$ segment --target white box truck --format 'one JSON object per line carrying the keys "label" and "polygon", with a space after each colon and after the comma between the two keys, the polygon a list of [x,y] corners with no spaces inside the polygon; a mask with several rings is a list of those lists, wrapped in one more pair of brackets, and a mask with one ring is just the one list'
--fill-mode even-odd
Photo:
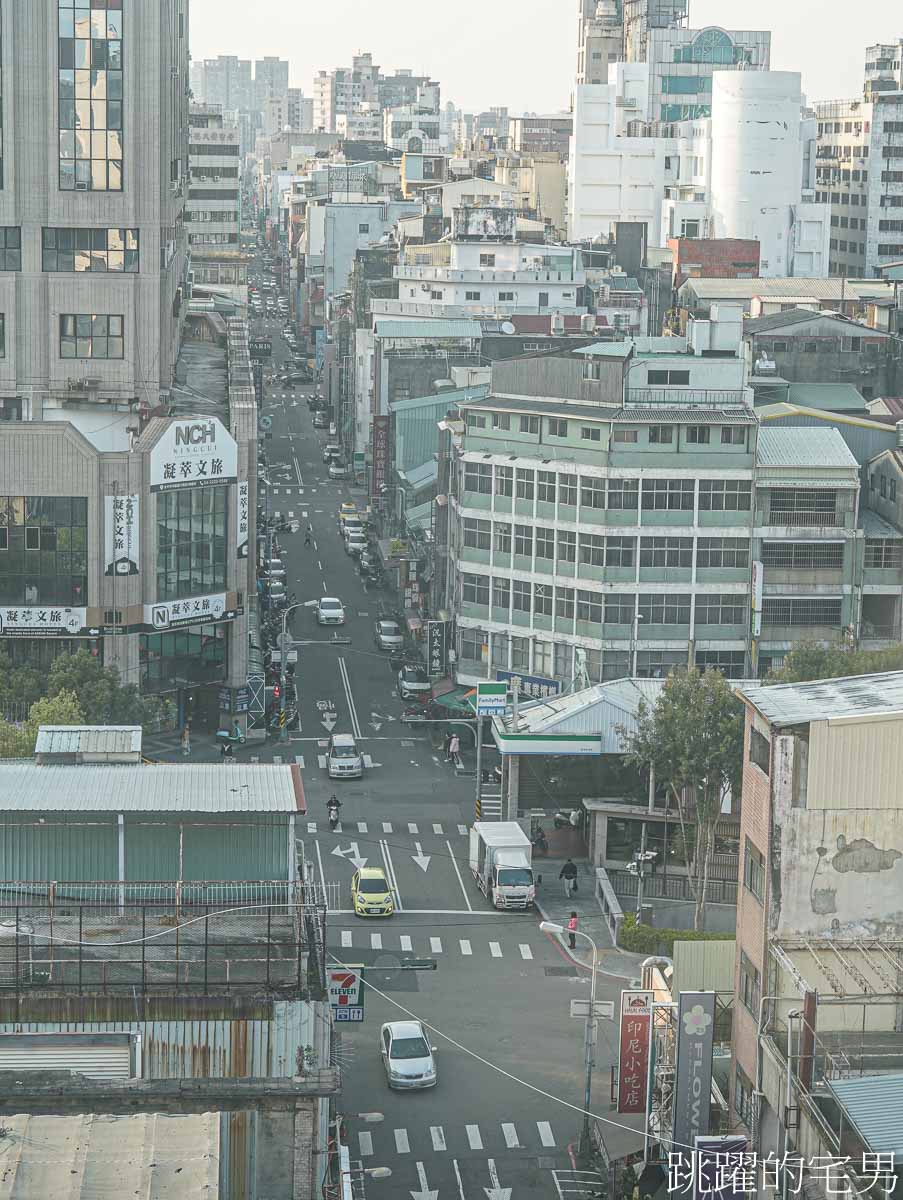
{"label": "white box truck", "polygon": [[532,845],[528,836],[517,822],[475,822],[470,831],[469,854],[470,867],[479,888],[497,909],[527,909],[533,906],[535,899],[535,882],[531,865]]}

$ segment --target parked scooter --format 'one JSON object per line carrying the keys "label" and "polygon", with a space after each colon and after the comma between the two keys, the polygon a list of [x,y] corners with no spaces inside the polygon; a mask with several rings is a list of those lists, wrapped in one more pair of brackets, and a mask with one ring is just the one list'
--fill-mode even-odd
{"label": "parked scooter", "polygon": [[576,829],[582,825],[583,819],[583,811],[579,809],[572,810],[557,810],[553,817],[555,828],[558,829],[569,827]]}
{"label": "parked scooter", "polygon": [[538,854],[548,855],[549,851],[549,844],[543,828],[539,827],[532,838],[531,843],[534,851]]}

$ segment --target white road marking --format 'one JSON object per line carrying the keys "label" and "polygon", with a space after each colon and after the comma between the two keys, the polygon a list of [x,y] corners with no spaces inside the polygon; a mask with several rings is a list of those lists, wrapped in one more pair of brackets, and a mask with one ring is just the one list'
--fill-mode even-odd
{"label": "white road marking", "polygon": [[392,825],[390,822],[382,822],[382,831],[385,833],[390,834],[393,832]]}
{"label": "white road marking", "polygon": [[440,1126],[430,1127],[430,1133],[432,1142],[433,1150],[437,1152],[446,1150],[447,1148],[443,1127]]}
{"label": "white road marking", "polygon": [[495,958],[499,958],[503,956],[500,944],[498,942],[490,941],[489,945],[491,956]]}
{"label": "white road marking", "polygon": [[465,1200],[465,1195],[463,1185],[457,1160],[453,1160],[453,1165],[456,1179],[459,1191],[459,1200]]}
{"label": "white road marking", "polygon": [[524,960],[529,960],[533,959],[533,955],[531,947],[527,944],[519,944],[519,948],[521,956]]}
{"label": "white road marking", "polygon": [[402,951],[408,952],[412,952],[412,938],[408,935],[400,935],[400,947]]}
{"label": "white road marking", "polygon": [[359,834],[366,834],[368,831],[368,827],[366,822],[361,821],[356,824]]}
{"label": "white road marking", "polygon": [[317,831],[317,822],[307,822],[307,829],[309,834],[315,834]]}
{"label": "white road marking", "polygon": [[397,1153],[401,1154],[410,1152],[408,1136],[406,1129],[395,1129],[394,1135]]}
{"label": "white road marking", "polygon": [[324,580],[322,584],[324,596],[326,594],[327,590],[327,586],[325,580]]}
{"label": "white road marking", "polygon": [[458,824],[457,828],[460,835],[467,836],[468,832],[468,827],[462,824]]}
{"label": "white road marking", "polygon": [[358,1134],[359,1142],[359,1150],[361,1157],[368,1157],[373,1155],[373,1151],[372,1134],[368,1132],[362,1132]]}
{"label": "white road marking", "polygon": [[352,945],[352,932],[348,930],[343,930],[341,933],[341,946],[344,948],[350,948]]}
{"label": "white road marking", "polygon": [[461,939],[459,943],[461,954],[465,956],[472,956],[472,949],[471,942],[466,939]]}
{"label": "white road marking", "polygon": [[419,829],[417,823],[408,823],[408,832],[411,834],[419,834]]}
{"label": "white road marking", "polygon": [[483,1144],[478,1125],[466,1125],[465,1128],[470,1150],[483,1150]]}
{"label": "white road marking", "polygon": [[340,657],[338,663],[340,673],[350,714],[353,737],[360,739],[362,734],[353,697],[348,670],[344,658]]}
{"label": "white road marking", "polygon": [[442,945],[441,938],[437,937],[430,937],[430,944],[431,952],[435,954],[442,953]]}
{"label": "white road marking", "polygon": [[386,870],[387,875],[395,900],[395,906],[397,911],[404,911],[404,907],[401,896],[388,844],[384,839],[380,839],[379,844]]}
{"label": "white road marking", "polygon": [[322,859],[320,849],[319,841],[315,842],[316,853],[321,883],[325,894],[328,896],[328,892],[326,888],[325,874],[323,868]]}
{"label": "white road marking", "polygon": [[374,932],[371,935],[371,949],[378,950],[382,950],[382,934]]}
{"label": "white road marking", "polygon": [[464,883],[459,866],[452,850],[450,842],[446,839],[446,843],[451,861],[455,870],[465,903],[469,912],[473,911],[471,903],[467,892]]}
{"label": "white road marking", "polygon": [[537,1121],[537,1127],[542,1145],[545,1147],[554,1147],[556,1143],[549,1121]]}
{"label": "white road marking", "polygon": [[518,1148],[520,1144],[518,1138],[516,1127],[510,1123],[502,1123],[502,1130],[506,1145],[509,1149]]}
{"label": "white road marking", "polygon": [[302,755],[296,755],[295,760],[300,769],[304,769],[305,765],[304,756]]}
{"label": "white road marking", "polygon": [[441,836],[443,833],[443,828],[441,824],[435,823],[432,826],[433,833]]}
{"label": "white road marking", "polygon": [[326,754],[318,754],[318,766],[320,770],[325,770],[327,765],[326,758]]}
{"label": "white road marking", "polygon": [[290,510],[288,512],[288,518],[290,519],[294,519],[294,511]]}

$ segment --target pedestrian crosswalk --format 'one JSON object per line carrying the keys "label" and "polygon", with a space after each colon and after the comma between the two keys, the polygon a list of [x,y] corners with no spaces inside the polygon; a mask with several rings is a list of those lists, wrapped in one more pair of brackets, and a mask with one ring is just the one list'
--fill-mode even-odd
{"label": "pedestrian crosswalk", "polygon": [[[372,823],[365,821],[351,821],[339,822],[334,831],[329,827],[328,822],[307,821],[307,833],[312,836],[320,832],[329,833],[350,833],[367,834],[378,829],[384,834],[400,833],[416,836],[422,833],[418,823],[411,823],[395,825],[391,822]],[[433,835],[444,837],[454,834],[467,837],[469,828],[463,824],[448,827],[441,823],[432,823],[429,828]]]}
{"label": "pedestrian crosswalk", "polygon": [[[357,928],[338,930],[339,944],[343,950],[357,948],[409,954],[419,953],[431,957],[454,954],[470,958],[478,957],[497,959],[505,957],[506,952],[524,961],[534,961],[533,947],[526,943],[518,943],[514,946],[504,945],[496,940],[488,941],[472,937],[464,938],[430,935],[418,937],[407,934],[396,935],[387,929],[375,930]],[[336,934],[330,929],[328,941],[333,942]]]}
{"label": "pedestrian crosswalk", "polygon": [[388,1129],[375,1135],[370,1131],[361,1131],[356,1135],[360,1159],[365,1159],[388,1151],[380,1145],[384,1138],[391,1138],[398,1155],[416,1155],[430,1152],[453,1155],[467,1151],[496,1153],[503,1150],[525,1150],[535,1152],[565,1147],[572,1136],[572,1130],[564,1130],[557,1136],[548,1120],[528,1121],[454,1125],[432,1125],[421,1128],[400,1127]]}

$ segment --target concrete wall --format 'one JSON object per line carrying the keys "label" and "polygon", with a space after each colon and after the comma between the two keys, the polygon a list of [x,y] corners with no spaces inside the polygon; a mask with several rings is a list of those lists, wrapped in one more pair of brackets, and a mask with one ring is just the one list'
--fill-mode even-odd
{"label": "concrete wall", "polygon": [[492,391],[497,394],[545,396],[563,399],[590,400],[601,404],[620,405],[622,401],[622,374],[624,365],[621,360],[599,360],[602,379],[584,379],[585,363],[583,356],[567,357],[550,356],[541,358],[526,358],[492,363]]}

